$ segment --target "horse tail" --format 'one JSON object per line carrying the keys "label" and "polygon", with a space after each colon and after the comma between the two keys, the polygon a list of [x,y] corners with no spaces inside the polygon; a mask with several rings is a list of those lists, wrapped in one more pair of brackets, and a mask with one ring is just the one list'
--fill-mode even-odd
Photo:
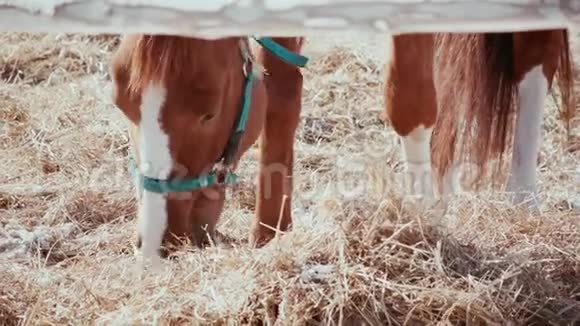
{"label": "horse tail", "polygon": [[569,42],[568,30],[564,29],[557,32],[561,33],[562,45],[559,50],[558,57],[558,66],[555,77],[556,77],[561,99],[560,112],[560,118],[564,121],[568,138],[570,138],[571,126],[571,122],[577,112],[574,96],[574,86],[573,57],[571,53]]}
{"label": "horse tail", "polygon": [[441,110],[433,137],[432,146],[434,169],[437,177],[440,181],[454,162],[468,162],[468,166],[462,166],[462,172],[473,173],[472,186],[478,187],[483,177],[487,175],[489,160],[498,157],[497,166],[493,173],[499,172],[511,132],[512,118],[516,109],[517,83],[514,66],[513,33],[486,33],[484,34],[442,34],[439,38],[436,59],[438,86],[438,99]]}

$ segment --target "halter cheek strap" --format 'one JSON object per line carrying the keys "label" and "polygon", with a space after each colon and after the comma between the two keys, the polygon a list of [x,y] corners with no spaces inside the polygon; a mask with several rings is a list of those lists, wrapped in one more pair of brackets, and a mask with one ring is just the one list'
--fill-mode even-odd
{"label": "halter cheek strap", "polygon": [[222,155],[223,164],[227,166],[231,165],[235,154],[239,145],[242,136],[245,131],[251,107],[251,97],[256,75],[252,72],[247,72],[242,95],[240,112],[237,120],[237,124],[230,137]]}
{"label": "halter cheek strap", "polygon": [[[180,178],[165,180],[148,177],[141,173],[132,160],[129,161],[129,170],[139,186],[146,190],[156,193],[181,192],[187,192],[217,185],[229,185],[237,182],[238,176],[233,171],[232,162],[237,151],[242,136],[245,131],[251,107],[251,97],[254,84],[257,77],[252,68],[248,69],[253,63],[249,50],[249,46],[246,41],[240,47],[244,61],[244,72],[245,78],[241,100],[241,105],[236,124],[220,159],[216,162],[219,168],[214,168],[211,172],[192,178]],[[289,51],[269,38],[261,38],[255,40],[279,58],[287,63],[303,67],[308,60],[307,58]]]}

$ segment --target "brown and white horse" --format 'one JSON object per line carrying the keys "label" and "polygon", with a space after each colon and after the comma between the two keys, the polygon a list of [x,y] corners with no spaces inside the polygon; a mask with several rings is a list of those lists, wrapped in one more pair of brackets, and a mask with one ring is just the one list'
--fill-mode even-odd
{"label": "brown and white horse", "polygon": [[[483,170],[491,159],[501,155],[509,143],[510,122],[517,112],[509,189],[534,192],[536,185],[536,159],[539,149],[544,102],[553,80],[557,75],[566,111],[571,113],[571,63],[566,30],[518,33],[490,34],[432,34],[395,36],[385,82],[385,115],[401,139],[405,161],[414,181],[427,175],[428,186],[414,189],[417,194],[433,198],[431,165],[435,167],[434,180],[440,181],[439,191],[449,192],[449,171],[454,162],[467,158]],[[243,92],[254,58],[247,52],[247,39],[234,37],[215,40],[205,40],[181,37],[136,35],[125,38],[113,59],[112,68],[115,103],[129,119],[135,159],[141,174],[160,180],[187,177],[200,181],[198,176],[214,171],[215,165],[223,157],[245,101]],[[228,164],[234,168],[241,155],[261,136],[256,216],[251,230],[250,243],[260,246],[272,239],[278,230],[285,231],[291,227],[293,144],[301,110],[303,77],[298,67],[283,62],[266,50],[260,49],[258,57],[267,74],[253,84],[250,111],[240,143]],[[210,184],[197,182],[202,186],[186,192],[186,198],[172,191],[158,192],[138,189],[139,207],[139,245],[145,257],[157,259],[160,246],[174,244],[182,238],[188,238],[198,245],[203,245],[214,230],[224,204],[224,182]],[[293,52],[300,53],[304,38],[273,38],[276,42]]]}
{"label": "brown and white horse", "polygon": [[[147,177],[162,180],[207,175],[222,156],[227,156],[228,163],[234,167],[240,157],[257,139],[264,123],[266,110],[266,90],[262,81],[257,78],[249,89],[252,99],[246,123],[246,130],[240,136],[235,153],[225,154],[224,150],[228,145],[233,126],[237,119],[243,89],[248,85],[247,78],[252,70],[252,59],[247,38],[227,38],[216,40],[207,40],[167,36],[133,35],[123,39],[112,61],[112,70],[115,104],[128,118],[134,158],[139,172]],[[181,238],[188,238],[200,246],[207,241],[206,234],[212,234],[223,207],[225,190],[221,184],[215,184],[186,193],[168,193],[143,190],[137,184],[139,245],[145,257],[158,260],[162,243],[167,246],[179,244]]]}
{"label": "brown and white horse", "polygon": [[573,75],[567,30],[546,30],[516,33],[402,35],[394,37],[392,58],[387,70],[385,97],[386,116],[400,137],[406,162],[416,186],[426,185],[414,191],[431,198],[432,190],[428,182],[431,178],[431,166],[435,168],[433,179],[438,181],[439,194],[453,193],[454,168],[463,163],[462,172],[475,173],[474,186],[480,186],[489,166],[494,163],[490,180],[494,181],[503,163],[503,155],[509,145],[513,145],[511,168],[506,190],[513,193],[513,203],[521,203],[527,199],[533,199],[527,203],[530,208],[538,208],[535,200],[537,162],[540,146],[544,104],[553,81],[557,79],[561,95],[564,120],[570,121],[575,110],[572,100]]}

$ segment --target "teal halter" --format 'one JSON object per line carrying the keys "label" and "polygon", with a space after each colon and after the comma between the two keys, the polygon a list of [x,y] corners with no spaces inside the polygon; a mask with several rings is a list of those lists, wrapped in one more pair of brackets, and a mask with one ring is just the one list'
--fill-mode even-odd
{"label": "teal halter", "polygon": [[[243,72],[245,76],[241,102],[241,106],[235,127],[222,154],[221,158],[215,163],[220,166],[212,171],[193,178],[180,178],[165,180],[148,177],[139,172],[133,161],[130,161],[130,170],[133,177],[137,179],[138,184],[145,190],[156,193],[181,192],[188,192],[216,185],[229,185],[237,182],[238,176],[233,171],[231,164],[242,136],[245,130],[248,119],[251,106],[251,94],[256,78],[257,78],[253,70],[253,60],[250,53],[249,46],[245,48],[241,46],[241,50],[244,61]],[[259,44],[286,63],[302,67],[306,65],[308,58],[292,52],[283,47],[269,38],[254,38]]]}

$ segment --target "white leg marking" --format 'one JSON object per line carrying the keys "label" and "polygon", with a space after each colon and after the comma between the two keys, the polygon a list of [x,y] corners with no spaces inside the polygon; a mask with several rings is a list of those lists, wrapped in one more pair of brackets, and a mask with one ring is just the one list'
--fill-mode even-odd
{"label": "white leg marking", "polygon": [[537,160],[540,147],[543,112],[545,101],[548,91],[548,82],[543,73],[541,65],[533,68],[525,75],[519,86],[519,109],[516,124],[511,170],[507,190],[511,192],[516,192],[513,203],[522,203],[528,194],[535,195],[536,191],[536,178]]}
{"label": "white leg marking", "polygon": [[[143,92],[141,102],[141,118],[139,132],[139,152],[141,164],[140,168],[142,173],[149,177],[164,179],[168,177],[172,167],[172,161],[169,149],[169,137],[163,130],[160,124],[161,109],[165,101],[166,91],[162,86],[152,84]],[[162,238],[167,226],[168,219],[166,206],[167,202],[165,195],[143,190],[139,207],[139,217],[138,228],[141,239],[141,247],[143,258],[152,260],[155,268],[159,267],[161,260],[159,254]]]}
{"label": "white leg marking", "polygon": [[403,150],[408,169],[407,174],[406,186],[411,188],[411,195],[421,195],[428,199],[433,199],[433,191],[431,169],[430,142],[432,134],[432,127],[426,128],[419,126],[406,136],[401,137]]}

